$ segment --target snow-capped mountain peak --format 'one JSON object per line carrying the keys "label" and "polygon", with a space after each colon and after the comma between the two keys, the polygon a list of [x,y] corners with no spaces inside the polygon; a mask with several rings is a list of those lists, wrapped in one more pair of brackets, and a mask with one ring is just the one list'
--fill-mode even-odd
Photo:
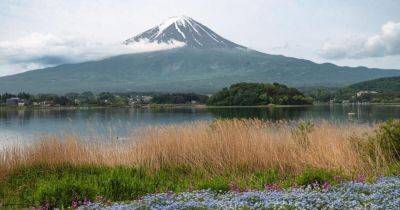
{"label": "snow-capped mountain peak", "polygon": [[183,15],[179,16],[172,17],[157,26],[150,29],[146,31],[123,42],[123,43],[127,45],[134,44],[140,42],[146,42],[153,43],[166,44],[183,43],[185,46],[195,48],[243,48],[243,47],[228,40],[220,36],[207,27],[189,17]]}

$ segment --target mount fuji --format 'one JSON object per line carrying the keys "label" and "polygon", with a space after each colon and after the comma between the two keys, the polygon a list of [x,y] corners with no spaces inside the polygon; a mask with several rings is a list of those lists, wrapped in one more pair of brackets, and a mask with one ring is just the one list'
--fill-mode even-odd
{"label": "mount fuji", "polygon": [[244,47],[225,39],[214,32],[210,29],[198,22],[189,17],[185,16],[177,16],[169,19],[161,24],[146,31],[123,42],[124,44],[128,45],[143,41],[153,43],[160,43],[173,44],[178,42],[183,43],[186,47],[202,49],[219,48],[233,49],[236,48],[244,48]]}
{"label": "mount fuji", "polygon": [[341,67],[330,63],[318,64],[307,60],[268,54],[249,49],[226,39],[222,37],[204,25],[189,17],[181,16],[171,18],[157,26],[122,42],[122,46],[129,47],[137,45],[157,45],[168,46],[161,50],[127,54],[115,56],[100,60],[73,64],[65,64],[53,67],[25,72],[0,78],[0,92],[9,92],[14,93],[23,91],[31,93],[53,93],[62,94],[70,92],[81,92],[88,91],[99,92],[104,91],[121,92],[130,91],[187,92],[212,93],[231,84],[239,82],[276,82],[298,87],[322,86],[339,87],[362,81],[383,77],[400,76],[400,71],[394,70],[373,69],[364,67]]}

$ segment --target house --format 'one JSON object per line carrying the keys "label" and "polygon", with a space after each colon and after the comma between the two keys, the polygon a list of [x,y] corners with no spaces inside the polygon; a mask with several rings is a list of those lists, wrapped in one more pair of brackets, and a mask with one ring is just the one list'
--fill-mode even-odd
{"label": "house", "polygon": [[342,104],[349,104],[351,102],[348,100],[344,100],[343,99]]}
{"label": "house", "polygon": [[153,98],[152,96],[142,96],[142,101],[145,103],[150,103]]}
{"label": "house", "polygon": [[357,95],[355,96],[360,97],[364,95],[371,94],[376,94],[379,92],[373,91],[367,91],[363,90],[365,91],[360,91],[355,94]]}
{"label": "house", "polygon": [[9,105],[19,105],[20,101],[21,102],[23,101],[19,98],[15,97],[14,98],[10,98],[6,100],[6,104]]}
{"label": "house", "polygon": [[14,98],[10,98],[6,100],[6,104],[8,105],[19,106],[31,105],[31,101],[30,100],[22,99],[21,99],[17,97],[12,97]]}
{"label": "house", "polygon": [[57,105],[54,103],[56,102],[50,101],[41,101],[43,102],[39,102],[39,105],[45,107],[49,107]]}

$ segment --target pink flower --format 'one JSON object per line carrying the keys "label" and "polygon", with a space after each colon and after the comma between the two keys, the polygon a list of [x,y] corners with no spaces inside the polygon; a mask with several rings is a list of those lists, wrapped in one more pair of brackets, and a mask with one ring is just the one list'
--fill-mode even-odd
{"label": "pink flower", "polygon": [[79,207],[77,206],[79,206],[77,201],[75,199],[73,202],[72,200],[72,204],[71,207],[75,209]]}
{"label": "pink flower", "polygon": [[331,184],[327,181],[325,181],[322,186],[324,190],[325,189],[329,189],[331,186]]}
{"label": "pink flower", "polygon": [[359,175],[356,180],[357,182],[364,183],[366,179],[365,175]]}
{"label": "pink flower", "polygon": [[230,187],[228,188],[232,191],[239,192],[242,191],[240,189],[235,182],[230,182],[228,186]]}
{"label": "pink flower", "polygon": [[265,190],[271,191],[278,190],[280,189],[279,185],[275,184],[265,184],[264,186]]}
{"label": "pink flower", "polygon": [[39,209],[44,210],[50,209],[50,206],[48,202],[44,202],[41,207],[41,208]]}

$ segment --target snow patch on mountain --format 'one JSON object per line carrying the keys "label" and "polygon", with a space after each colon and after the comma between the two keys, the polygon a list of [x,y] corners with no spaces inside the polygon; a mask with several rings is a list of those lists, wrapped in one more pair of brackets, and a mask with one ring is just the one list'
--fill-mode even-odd
{"label": "snow patch on mountain", "polygon": [[245,48],[228,40],[224,38],[217,34],[207,27],[198,22],[191,18],[186,16],[175,16],[177,17],[172,17],[157,26],[150,29],[123,42],[123,44],[128,45],[134,44],[138,42],[142,42],[144,40],[149,43],[168,44],[175,42],[180,42],[185,43],[185,46],[196,48]]}

